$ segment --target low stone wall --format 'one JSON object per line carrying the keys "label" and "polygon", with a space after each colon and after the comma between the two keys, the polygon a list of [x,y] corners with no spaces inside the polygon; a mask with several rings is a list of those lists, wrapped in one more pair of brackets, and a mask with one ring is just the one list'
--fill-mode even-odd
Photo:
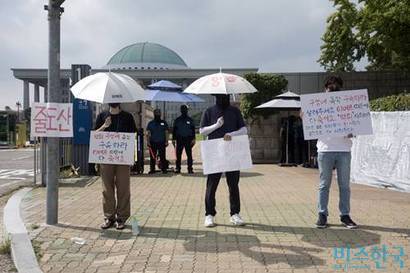
{"label": "low stone wall", "polygon": [[252,120],[251,119],[247,120],[247,126],[249,134],[250,140],[250,147],[251,151],[252,159],[254,163],[279,163],[281,154],[280,147],[280,121],[282,117],[286,117],[288,114],[291,115],[298,116],[300,112],[296,111],[291,111],[289,112],[282,112],[271,115],[267,117],[259,116]]}

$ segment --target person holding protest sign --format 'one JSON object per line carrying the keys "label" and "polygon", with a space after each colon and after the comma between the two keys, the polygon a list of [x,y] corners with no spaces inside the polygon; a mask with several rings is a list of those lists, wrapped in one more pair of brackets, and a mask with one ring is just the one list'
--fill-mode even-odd
{"label": "person holding protest sign", "polygon": [[154,119],[148,123],[147,128],[147,144],[150,154],[150,169],[149,174],[154,174],[155,172],[156,157],[159,155],[160,161],[160,166],[162,173],[166,174],[168,167],[168,162],[166,159],[166,148],[168,145],[168,136],[169,138],[168,132],[169,128],[167,122],[161,119],[161,109],[154,109]]}
{"label": "person holding protest sign", "polygon": [[184,149],[187,156],[188,173],[191,174],[193,173],[193,167],[192,148],[195,144],[195,126],[194,122],[192,118],[188,116],[188,105],[181,105],[180,109],[181,115],[177,118],[175,120],[173,124],[173,132],[172,143],[176,150],[176,168],[175,173],[180,173],[181,169],[181,161],[182,153]]}
{"label": "person holding protest sign", "polygon": [[[205,111],[202,117],[200,127],[200,133],[210,139],[222,138],[226,141],[230,141],[232,136],[243,135],[247,135],[247,130],[241,113],[239,109],[230,105],[230,99],[229,95],[219,94],[214,96],[216,97],[216,104]],[[225,174],[229,190],[230,208],[230,222],[236,225],[244,225],[244,221],[239,214],[240,210],[240,196],[239,189],[240,171],[233,171],[229,172],[225,172]],[[215,208],[216,204],[215,195],[222,173],[215,173],[207,175],[207,182],[205,198],[205,210],[206,208],[204,225],[207,227],[212,227],[216,225],[214,219],[216,212]]]}
{"label": "person holding protest sign", "polygon": [[[357,228],[356,224],[350,217],[350,175],[351,149],[352,143],[351,139],[354,135],[350,134],[346,136],[337,136],[319,137],[317,144],[318,154],[318,161],[320,177],[319,194],[318,206],[319,212],[319,216],[315,226],[318,228],[326,228],[327,224],[329,193],[331,182],[333,169],[336,168],[339,188],[339,199],[340,221],[349,229]],[[341,78],[337,76],[329,76],[325,82],[325,91],[330,92],[339,91],[343,86],[343,82]]]}
{"label": "person holding protest sign", "polygon": [[[116,223],[116,229],[120,230],[125,228],[125,223],[130,216],[130,166],[126,165],[102,164],[101,163],[100,168],[101,177],[103,182],[103,202],[104,222],[101,226],[102,229],[107,229],[111,227]],[[119,103],[109,103],[109,111],[106,111],[99,114],[96,120],[95,129],[97,131],[132,133],[136,133],[136,126],[133,116],[129,113],[121,110]]]}

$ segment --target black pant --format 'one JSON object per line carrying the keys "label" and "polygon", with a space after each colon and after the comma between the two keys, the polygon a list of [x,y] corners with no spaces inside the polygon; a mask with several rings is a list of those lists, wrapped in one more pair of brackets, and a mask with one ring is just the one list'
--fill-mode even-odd
{"label": "black pant", "polygon": [[165,171],[166,169],[166,150],[165,143],[161,142],[150,142],[151,147],[149,148],[151,149],[150,154],[150,169],[151,171],[155,171],[155,167],[157,154],[159,154],[161,167],[162,171]]}
{"label": "black pant", "polygon": [[[240,212],[240,202],[239,185],[240,171],[234,171],[232,172],[226,172],[225,174],[229,190],[230,208],[230,214],[231,216]],[[207,187],[206,191],[205,200],[206,215],[210,215],[215,216],[216,214],[215,206],[216,204],[215,196],[216,192],[222,173],[214,173],[216,174],[211,174],[207,176]]]}
{"label": "black pant", "polygon": [[193,169],[192,164],[193,166],[192,151],[192,143],[193,139],[191,138],[177,138],[176,141],[176,170],[180,171],[181,169],[181,159],[184,148],[187,156],[187,159],[188,171],[192,171]]}

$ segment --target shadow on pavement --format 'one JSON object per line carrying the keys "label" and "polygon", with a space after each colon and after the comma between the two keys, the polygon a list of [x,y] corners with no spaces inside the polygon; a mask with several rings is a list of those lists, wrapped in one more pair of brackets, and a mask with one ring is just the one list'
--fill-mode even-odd
{"label": "shadow on pavement", "polygon": [[257,262],[263,264],[287,263],[294,268],[299,268],[310,267],[316,265],[325,265],[325,260],[310,254],[313,253],[321,253],[323,250],[319,248],[315,248],[291,246],[262,243],[257,236],[253,235],[230,233],[219,233],[211,230],[207,231],[201,231],[169,228],[147,227],[143,227],[141,237],[173,239],[179,239],[184,240],[183,244],[186,251],[192,252],[215,253],[225,253],[233,251],[238,251],[247,257],[252,259]]}
{"label": "shadow on pavement", "polygon": [[[353,230],[337,228],[319,229],[312,227],[278,226],[273,226],[262,224],[250,223],[245,226],[237,227],[220,224],[219,226],[231,227],[233,230],[237,229],[272,232],[272,234],[283,233],[302,236],[301,240],[317,247],[301,247],[293,245],[262,243],[257,236],[244,234],[232,233],[221,233],[211,230],[194,230],[173,228],[142,226],[139,237],[160,238],[174,240],[184,240],[183,244],[186,251],[191,252],[214,253],[221,253],[237,251],[261,264],[267,264],[286,263],[293,268],[301,268],[321,265],[325,265],[326,261],[314,255],[324,251],[324,248],[344,247],[349,246],[352,248],[363,247],[380,244],[381,240],[381,235],[370,231],[389,232],[402,234],[406,236],[410,236],[410,229],[378,227],[380,226],[360,226],[359,229]],[[81,226],[77,226],[69,224],[60,224],[56,226],[65,228],[100,233],[101,237],[119,240],[128,240],[136,237],[131,232],[129,224],[125,230],[119,231],[114,229],[102,230],[98,228]]]}
{"label": "shadow on pavement", "polygon": [[369,246],[372,245],[376,245],[380,243],[381,235],[368,231],[362,226],[358,229],[337,228],[337,229],[331,227],[324,229],[318,229],[314,227],[277,226],[271,226],[262,224],[250,223],[245,226],[237,227],[239,229],[246,229],[262,231],[271,231],[274,233],[282,233],[293,234],[302,236],[301,240],[308,243],[324,248],[344,247],[349,246],[352,248]]}

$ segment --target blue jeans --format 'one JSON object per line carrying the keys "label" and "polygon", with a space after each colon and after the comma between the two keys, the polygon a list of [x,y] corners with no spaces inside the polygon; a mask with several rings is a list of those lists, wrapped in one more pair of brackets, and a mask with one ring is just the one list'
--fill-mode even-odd
{"label": "blue jeans", "polygon": [[319,196],[319,200],[318,205],[319,213],[323,214],[328,215],[328,210],[329,192],[331,184],[332,174],[333,168],[335,167],[337,171],[337,177],[339,188],[339,208],[341,216],[345,215],[349,215],[350,209],[350,174],[351,152],[319,152],[318,157],[318,162],[320,175]]}

